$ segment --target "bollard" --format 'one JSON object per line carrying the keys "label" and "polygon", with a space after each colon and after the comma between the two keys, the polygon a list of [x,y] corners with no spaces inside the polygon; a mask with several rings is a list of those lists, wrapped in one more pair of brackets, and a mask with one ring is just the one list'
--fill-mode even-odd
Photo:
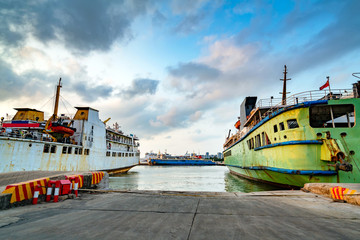
{"label": "bollard", "polygon": [[35,205],[37,204],[38,200],[39,192],[41,188],[41,187],[40,185],[36,185],[34,189],[34,192],[32,204]]}
{"label": "bollard", "polygon": [[60,187],[60,182],[59,180],[55,182],[54,198],[53,202],[58,202]]}

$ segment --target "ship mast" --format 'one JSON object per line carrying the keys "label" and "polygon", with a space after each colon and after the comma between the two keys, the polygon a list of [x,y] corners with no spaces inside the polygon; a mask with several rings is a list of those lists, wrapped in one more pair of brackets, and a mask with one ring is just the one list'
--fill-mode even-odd
{"label": "ship mast", "polygon": [[61,84],[61,77],[59,80],[59,84],[57,85],[56,94],[55,103],[53,117],[54,121],[56,119],[58,111],[59,100],[60,96],[60,88],[62,87]]}
{"label": "ship mast", "polygon": [[283,85],[283,92],[280,92],[281,95],[282,93],[282,105],[286,105],[286,94],[291,92],[286,92],[286,81],[291,80],[291,78],[287,79],[287,67],[288,66],[284,65],[284,79],[279,79],[284,82]]}

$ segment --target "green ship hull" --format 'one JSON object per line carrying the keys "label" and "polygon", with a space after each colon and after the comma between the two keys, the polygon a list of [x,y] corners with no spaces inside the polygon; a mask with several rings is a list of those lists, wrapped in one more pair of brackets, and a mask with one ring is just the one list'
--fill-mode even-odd
{"label": "green ship hull", "polygon": [[244,127],[246,131],[238,132],[237,136],[228,139],[224,146],[224,162],[233,174],[255,180],[292,187],[301,187],[306,183],[360,183],[360,147],[359,143],[360,131],[360,125],[355,124],[359,121],[360,105],[360,98],[331,98],[335,100],[323,100],[309,101],[280,108],[274,111],[262,110],[258,108],[249,115]]}

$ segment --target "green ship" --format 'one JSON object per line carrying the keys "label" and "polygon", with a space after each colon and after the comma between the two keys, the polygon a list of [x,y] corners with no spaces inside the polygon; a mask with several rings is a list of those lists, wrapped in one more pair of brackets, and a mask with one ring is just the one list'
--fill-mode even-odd
{"label": "green ship", "polygon": [[240,116],[235,126],[238,130],[234,135],[230,136],[230,132],[224,144],[224,162],[232,174],[251,179],[291,188],[304,186],[305,183],[360,183],[360,126],[356,123],[360,121],[360,91],[360,82],[354,83],[352,89],[330,89],[329,78],[326,85],[329,89],[304,92],[286,98],[286,75],[287,71],[285,65],[283,95],[279,104],[275,104],[276,99],[262,100],[257,101],[257,97],[246,97],[240,107]]}

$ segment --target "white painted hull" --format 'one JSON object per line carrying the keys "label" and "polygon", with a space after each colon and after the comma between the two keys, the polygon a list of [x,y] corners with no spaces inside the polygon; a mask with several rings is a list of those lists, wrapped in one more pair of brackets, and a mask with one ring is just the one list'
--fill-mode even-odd
{"label": "white painted hull", "polygon": [[[81,155],[74,153],[75,148],[82,148],[77,145],[53,142],[47,142],[35,140],[22,139],[16,138],[0,137],[0,173],[18,171],[33,171],[37,170],[52,171],[79,171],[102,170],[114,170],[132,167],[139,163],[139,155],[135,150],[131,157],[114,156],[106,156],[107,151],[106,147],[102,148],[90,147],[90,155],[84,155],[84,148]],[[56,146],[56,153],[44,152],[44,144],[48,144],[51,146]],[[61,149],[65,146],[72,148],[72,153],[63,153]]]}

